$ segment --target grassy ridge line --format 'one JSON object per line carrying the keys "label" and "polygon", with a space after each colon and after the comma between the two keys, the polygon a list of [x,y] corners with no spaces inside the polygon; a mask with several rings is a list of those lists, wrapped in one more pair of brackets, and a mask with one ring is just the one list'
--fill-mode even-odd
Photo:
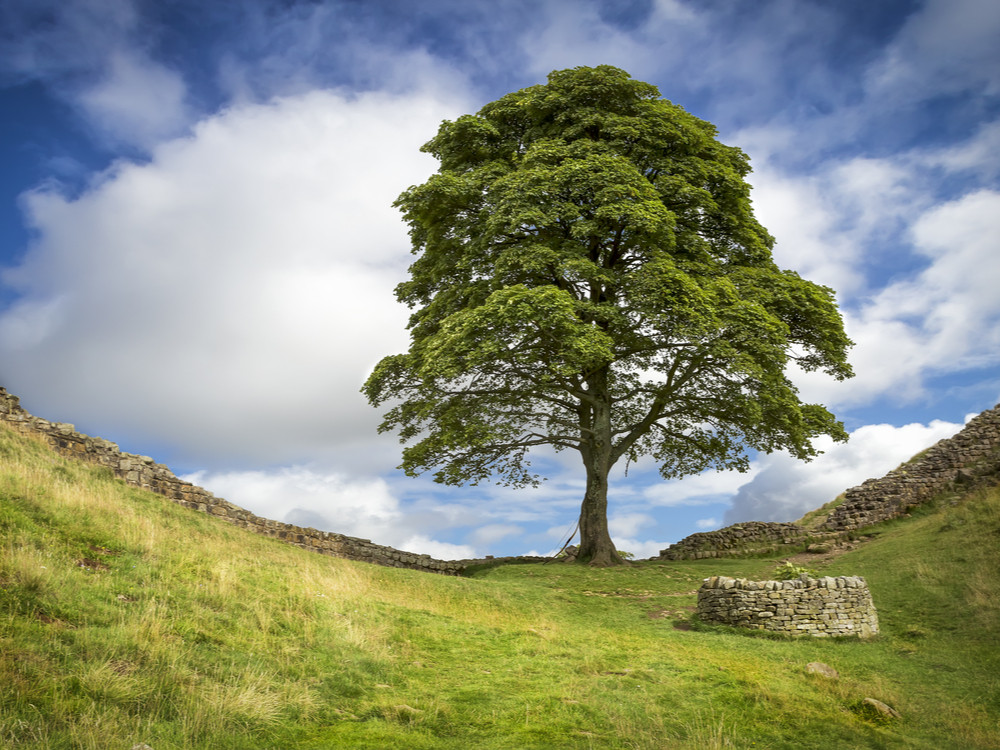
{"label": "grassy ridge line", "polygon": [[118,445],[104,439],[77,432],[72,424],[54,422],[34,416],[21,407],[19,399],[0,387],[0,424],[5,421],[21,434],[40,436],[57,454],[108,468],[127,484],[156,492],[187,508],[223,518],[233,524],[271,538],[277,538],[311,551],[336,557],[448,575],[461,575],[471,570],[502,564],[537,561],[543,558],[489,558],[474,560],[437,560],[426,554],[413,553],[374,543],[368,540],[264,518],[177,477],[167,466],[155,462],[152,458],[121,451]]}
{"label": "grassy ridge line", "polygon": [[[640,564],[628,569],[595,571],[566,565],[500,567],[472,579],[447,578],[320,557],[183,509],[151,493],[123,486],[107,472],[61,459],[40,443],[0,429],[0,747],[114,749],[145,742],[156,750],[176,748],[840,748],[994,748],[1000,746],[997,556],[1000,504],[996,492],[885,526],[877,539],[820,572],[867,575],[886,634],[875,642],[764,639],[721,628],[674,629],[688,622],[700,579],[715,574],[767,578],[775,560],[728,560]],[[865,695],[882,700],[903,711],[903,721],[886,725],[866,719],[855,710]],[[809,661],[825,661],[841,672],[835,683],[804,673]]]}

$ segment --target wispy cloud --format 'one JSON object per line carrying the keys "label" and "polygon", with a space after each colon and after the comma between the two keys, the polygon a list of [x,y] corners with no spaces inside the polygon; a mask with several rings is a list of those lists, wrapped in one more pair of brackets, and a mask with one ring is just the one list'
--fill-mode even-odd
{"label": "wispy cloud", "polygon": [[76,0],[70,3],[59,0],[8,0],[0,6],[0,79],[19,81],[45,80],[61,85],[71,85],[100,71],[111,53],[134,45],[138,15],[133,0]]}
{"label": "wispy cloud", "polygon": [[887,105],[895,107],[924,101],[945,95],[981,92],[993,96],[1000,94],[1000,47],[995,43],[1000,34],[1000,6],[990,0],[927,0],[919,10],[911,15],[883,56],[868,72],[866,84],[872,98],[888,98]]}
{"label": "wispy cloud", "polygon": [[78,0],[67,2],[10,0],[0,13],[0,82],[5,78],[20,82],[40,81],[76,111],[97,142],[109,149],[145,152],[165,139],[180,135],[193,121],[195,114],[189,105],[187,86],[180,71],[154,59],[142,31],[155,32],[155,28],[142,30],[140,13],[133,0]]}
{"label": "wispy cloud", "polygon": [[178,72],[132,54],[116,53],[108,61],[105,72],[96,83],[81,90],[75,97],[78,105],[101,139],[149,150],[164,140],[183,134],[193,118],[187,104],[187,89],[182,77]]}

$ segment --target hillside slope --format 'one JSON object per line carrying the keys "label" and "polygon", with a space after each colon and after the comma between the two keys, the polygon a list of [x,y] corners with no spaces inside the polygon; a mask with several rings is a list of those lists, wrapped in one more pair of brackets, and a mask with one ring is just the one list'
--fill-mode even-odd
{"label": "hillside slope", "polygon": [[[624,569],[596,570],[563,564],[503,566],[470,578],[435,576],[315,555],[189,510],[115,479],[109,471],[60,458],[44,444],[0,427],[0,747],[118,749],[145,743],[155,750],[179,748],[783,748],[1000,748],[1000,584],[1000,494],[981,491],[956,503],[928,504],[911,518],[874,527],[871,542],[828,563],[822,573],[866,575],[881,616],[883,635],[874,642],[771,639],[693,622],[690,615],[701,578],[716,574],[767,578],[777,559],[647,562]],[[897,707],[903,719],[880,722],[860,710],[866,696]],[[806,673],[805,666],[819,660],[839,670],[837,681]]]}

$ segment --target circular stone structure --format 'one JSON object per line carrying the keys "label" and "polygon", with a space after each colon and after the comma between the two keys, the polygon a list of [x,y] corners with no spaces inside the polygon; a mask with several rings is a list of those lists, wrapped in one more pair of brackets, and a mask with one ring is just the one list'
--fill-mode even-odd
{"label": "circular stone structure", "polygon": [[871,637],[878,633],[878,617],[865,579],[861,577],[842,577],[802,578],[785,581],[755,581],[718,576],[705,579],[698,593],[697,615],[704,622],[818,637],[844,636]]}

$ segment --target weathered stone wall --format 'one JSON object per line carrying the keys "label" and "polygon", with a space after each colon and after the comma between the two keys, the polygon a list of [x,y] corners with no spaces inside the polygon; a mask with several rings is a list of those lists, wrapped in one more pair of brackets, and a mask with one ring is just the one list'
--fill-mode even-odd
{"label": "weathered stone wall", "polygon": [[781,550],[783,545],[801,543],[811,536],[815,536],[802,527],[788,523],[756,522],[745,522],[714,531],[695,533],[661,551],[659,559],[676,560],[747,556],[755,554],[765,554]]}
{"label": "weathered stone wall", "polygon": [[831,531],[852,530],[901,516],[911,509],[956,484],[970,486],[996,484],[1000,479],[1000,405],[973,418],[956,436],[939,441],[922,455],[879,479],[869,479],[861,485],[847,490],[844,501],[831,512],[821,528]]}
{"label": "weathered stone wall", "polygon": [[445,561],[376,544],[368,540],[293,525],[260,517],[201,488],[178,478],[165,466],[148,457],[122,452],[115,443],[77,432],[72,424],[51,422],[31,415],[20,406],[19,399],[0,387],[0,419],[22,434],[39,435],[57,452],[65,456],[108,468],[129,485],[152,491],[188,508],[209,514],[256,533],[275,538],[318,553],[392,567],[408,568],[450,575],[460,575],[470,567],[516,561],[540,561],[546,558],[487,558],[479,560]]}
{"label": "weathered stone wall", "polygon": [[846,491],[844,501],[833,510],[816,531],[789,523],[751,522],[737,524],[714,531],[695,533],[661,551],[660,559],[676,560],[746,556],[780,551],[783,545],[802,545],[813,542],[834,542],[847,536],[848,532],[900,516],[950,487],[960,485],[969,488],[1000,483],[1000,405],[973,418],[956,436],[940,441],[914,460],[879,479],[872,479]]}
{"label": "weathered stone wall", "polygon": [[816,637],[845,636],[871,637],[878,633],[878,618],[867,584],[862,577],[827,577],[816,579],[804,578],[786,581],[753,581],[723,577],[712,577],[705,580],[698,592],[697,615],[705,622]]}

